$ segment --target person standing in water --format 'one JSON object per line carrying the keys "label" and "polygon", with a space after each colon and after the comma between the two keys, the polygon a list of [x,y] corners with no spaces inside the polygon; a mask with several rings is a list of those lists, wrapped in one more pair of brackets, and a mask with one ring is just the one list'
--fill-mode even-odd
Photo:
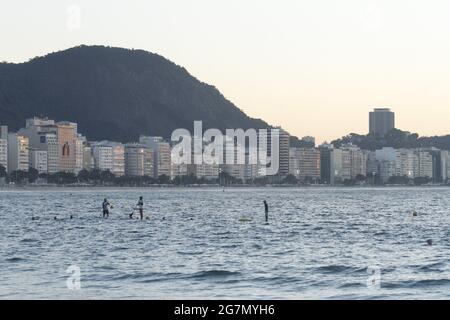
{"label": "person standing in water", "polygon": [[130,219],[133,219],[134,211],[135,210],[139,210],[139,214],[142,221],[144,218],[144,199],[143,197],[139,197],[139,200],[137,204],[136,203],[136,207],[130,215]]}
{"label": "person standing in water", "polygon": [[269,207],[266,200],[264,200],[265,214],[265,218],[266,222],[268,222],[269,216]]}
{"label": "person standing in water", "polygon": [[[137,204],[137,209],[139,210],[140,218],[142,221],[143,219],[143,212],[144,204],[142,195],[139,199],[138,203]],[[131,219],[133,215],[133,212],[130,216]]]}
{"label": "person standing in water", "polygon": [[102,203],[103,214],[103,218],[109,218],[109,210],[111,206],[107,199],[105,197],[103,204]]}

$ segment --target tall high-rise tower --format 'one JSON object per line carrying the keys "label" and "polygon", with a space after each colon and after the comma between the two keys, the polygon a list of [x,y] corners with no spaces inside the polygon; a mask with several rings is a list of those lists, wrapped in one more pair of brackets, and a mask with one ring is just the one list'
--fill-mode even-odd
{"label": "tall high-rise tower", "polygon": [[395,114],[390,109],[386,108],[378,108],[369,113],[369,133],[377,135],[383,137],[393,129],[395,128]]}

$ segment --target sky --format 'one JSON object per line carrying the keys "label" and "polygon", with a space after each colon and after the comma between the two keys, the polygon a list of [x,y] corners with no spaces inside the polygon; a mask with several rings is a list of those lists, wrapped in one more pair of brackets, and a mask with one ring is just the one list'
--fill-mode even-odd
{"label": "sky", "polygon": [[396,112],[397,128],[425,135],[449,134],[450,80],[450,2],[442,0],[256,0],[95,0],[38,0],[0,0],[0,61],[23,62],[33,57],[83,44],[88,45],[96,44],[141,49],[160,54],[182,66],[200,80],[216,86],[225,96],[252,117],[261,118],[298,136],[315,136],[318,143],[335,139],[352,132],[364,134],[368,132],[368,112],[375,107],[388,107]]}

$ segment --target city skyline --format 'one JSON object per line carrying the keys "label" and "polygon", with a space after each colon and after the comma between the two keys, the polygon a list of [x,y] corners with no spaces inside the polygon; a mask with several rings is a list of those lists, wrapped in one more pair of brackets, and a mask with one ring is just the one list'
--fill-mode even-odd
{"label": "city skyline", "polygon": [[[17,62],[82,44],[100,44],[130,48],[138,48],[160,54],[182,66],[199,79],[216,86],[224,95],[251,116],[264,119],[275,125],[280,125],[293,135],[300,136],[311,135],[316,137],[318,142],[329,141],[349,133],[347,128],[356,133],[367,133],[366,110],[386,106],[403,115],[398,120],[396,127],[427,136],[448,134],[445,116],[450,100],[447,90],[450,80],[446,58],[450,52],[450,47],[442,40],[450,29],[450,24],[445,17],[450,5],[442,1],[433,1],[434,5],[424,4],[418,1],[396,4],[386,1],[348,1],[344,2],[318,1],[313,3],[301,1],[284,1],[282,5],[271,1],[247,2],[229,1],[225,3],[206,1],[187,3],[181,1],[153,2],[136,1],[124,7],[120,2],[90,2],[82,0],[74,3],[66,1],[46,1],[38,3],[12,3],[0,15],[1,36],[8,44],[0,54],[0,60]],[[80,25],[70,19],[80,9]]]}
{"label": "city skyline", "polygon": [[[221,173],[227,174],[237,184],[269,183],[350,185],[355,184],[406,184],[445,184],[449,182],[450,172],[449,148],[437,148],[433,146],[399,147],[384,146],[370,150],[351,142],[341,143],[337,146],[325,144],[319,146],[299,147],[291,145],[288,133],[280,129],[269,134],[264,130],[259,131],[227,130],[226,138],[215,128],[214,142],[207,138],[208,133],[202,136],[201,122],[196,123],[193,136],[186,130],[175,130],[169,142],[162,137],[141,135],[138,142],[93,141],[79,133],[77,123],[34,117],[25,121],[26,127],[16,132],[8,132],[7,126],[0,126],[0,164],[3,186],[7,176],[10,181],[23,181],[29,175],[30,182],[42,174],[45,181],[66,173],[72,174],[73,182],[89,181],[89,176],[98,179],[102,177],[150,177],[158,181],[178,183],[184,178],[195,179],[212,182],[217,180],[221,185]],[[395,127],[395,114],[388,109],[375,109],[368,114],[372,134],[381,138]],[[252,161],[252,142],[245,143],[246,135],[251,140],[254,135],[253,144],[258,143],[258,153],[254,155],[257,159],[271,155],[271,162]],[[210,149],[213,144],[214,154],[223,154],[224,158],[213,156]],[[305,142],[312,142],[314,137],[305,137]],[[192,161],[200,156],[201,161]],[[220,145],[216,144],[220,135]],[[200,149],[195,147],[200,142]],[[265,148],[267,142],[270,146]]]}

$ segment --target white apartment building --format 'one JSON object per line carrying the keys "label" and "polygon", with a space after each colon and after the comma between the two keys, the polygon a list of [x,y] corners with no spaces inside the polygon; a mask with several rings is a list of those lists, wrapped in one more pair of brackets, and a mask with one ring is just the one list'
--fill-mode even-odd
{"label": "white apartment building", "polygon": [[113,165],[113,150],[112,146],[100,144],[96,144],[92,145],[92,151],[94,162],[94,168],[103,171],[111,171],[112,173]]}
{"label": "white apartment building", "polygon": [[170,177],[172,172],[171,167],[171,147],[169,143],[165,141],[162,137],[146,136],[140,136],[139,143],[149,148],[153,151],[153,177],[156,178],[163,175]]}
{"label": "white apartment building", "polygon": [[377,163],[379,163],[379,174],[380,178],[383,183],[387,183],[391,177],[395,176],[396,174],[396,162],[394,161],[385,160],[381,160]]}
{"label": "white apartment building", "polygon": [[447,171],[446,169],[447,180],[450,179],[450,151],[449,153],[449,157],[447,159]]}
{"label": "white apartment building", "polygon": [[16,133],[9,133],[8,136],[8,173],[19,170],[24,171],[28,171],[29,167],[29,139]]}
{"label": "white apartment building", "polygon": [[389,178],[396,175],[396,167],[397,153],[395,149],[390,147],[386,147],[375,151],[375,156],[378,166],[378,172],[377,172],[380,177],[381,181],[384,183],[388,182]]}
{"label": "white apartment building", "polygon": [[444,150],[442,151],[441,152],[441,164],[442,168],[441,169],[443,182],[445,182],[447,181],[449,177],[448,173],[449,167],[449,151]]}
{"label": "white apartment building", "polygon": [[125,174],[125,148],[123,144],[119,143],[115,143],[113,146],[113,164],[112,173],[116,176],[124,176]]}
{"label": "white apartment building", "polygon": [[48,171],[48,158],[47,151],[35,149],[30,149],[29,152],[29,166],[32,168],[36,169],[40,174],[49,172]]}
{"label": "white apartment building", "polygon": [[192,170],[192,172],[188,172],[194,174],[198,179],[203,178],[207,180],[213,180],[218,178],[219,176],[219,165],[213,164],[201,164],[197,165],[193,165],[191,166]]}
{"label": "white apartment building", "polygon": [[18,134],[25,136],[29,139],[30,148],[47,152],[47,167],[50,174],[58,172],[60,168],[59,157],[59,146],[57,134],[57,128],[55,121],[44,118],[34,118],[26,120],[26,128],[19,130]]}
{"label": "white apartment building", "polygon": [[[367,163],[369,173],[370,172],[376,172],[381,178],[382,182],[387,182],[390,177],[396,176],[407,177],[411,179],[419,177],[424,177],[433,178],[433,156],[429,151],[420,149],[395,149],[391,147],[385,147],[370,154]],[[438,165],[443,167],[441,167],[443,178],[446,178],[447,167],[445,164],[447,161],[448,154],[443,153],[441,154],[442,160]]]}
{"label": "white apartment building", "polygon": [[350,171],[351,179],[355,179],[358,176],[364,176],[366,175],[367,167],[367,158],[366,153],[365,153],[359,148],[354,146],[348,148],[350,155],[351,168]]}
{"label": "white apartment building", "polygon": [[396,151],[396,170],[395,175],[398,176],[405,176],[409,178],[413,178],[414,176],[414,158],[415,160],[414,150],[408,149],[399,149],[397,150]]}
{"label": "white apartment building", "polygon": [[91,144],[93,158],[94,162],[94,168],[104,171],[108,170],[116,176],[121,176],[125,175],[125,147],[122,143],[107,141],[103,141],[97,142]]}
{"label": "white apartment building", "polygon": [[366,176],[371,176],[374,174],[378,174],[378,162],[376,159],[376,154],[374,151],[370,151],[366,150],[364,152],[367,160],[366,163]]}
{"label": "white apartment building", "polygon": [[7,171],[8,169],[8,140],[6,139],[1,138],[0,141],[0,166],[3,166]]}
{"label": "white apartment building", "polygon": [[94,163],[94,159],[92,153],[92,148],[89,146],[85,145],[83,148],[83,170],[91,171],[95,167]]}
{"label": "white apartment building", "polygon": [[333,158],[335,174],[335,179],[342,181],[355,179],[359,175],[365,176],[367,173],[367,158],[368,154],[364,152],[359,148],[353,145],[345,145],[339,149],[335,149],[333,153]]}
{"label": "white apartment building", "polygon": [[153,168],[153,150],[143,145],[139,144],[125,144],[125,175],[130,176],[153,176],[154,171]]}
{"label": "white apartment building", "polygon": [[8,126],[2,125],[0,125],[0,139],[4,139],[7,140],[8,138]]}
{"label": "white apartment building", "polygon": [[7,173],[8,170],[8,127],[3,125],[0,125],[0,166],[4,167]]}
{"label": "white apartment building", "polygon": [[220,171],[224,172],[233,177],[240,180],[244,183],[256,178],[259,176],[258,165],[246,164],[234,164],[230,165],[226,165],[216,166],[219,170],[216,175],[215,178],[217,178]]}
{"label": "white apartment building", "polygon": [[433,178],[433,158],[431,154],[427,151],[425,151],[421,149],[417,149],[415,152],[414,165],[414,178],[420,177],[424,177]]}
{"label": "white apartment building", "polygon": [[320,179],[321,173],[320,151],[315,148],[290,148],[289,174],[290,174],[301,180],[311,179],[316,180]]}
{"label": "white apartment building", "polygon": [[172,180],[176,178],[177,177],[187,176],[188,174],[188,164],[178,164],[172,163],[171,166],[171,174],[170,176]]}
{"label": "white apartment building", "polygon": [[75,158],[74,173],[77,174],[83,169],[84,150],[84,146],[86,142],[86,138],[81,135],[79,133],[75,139]]}

